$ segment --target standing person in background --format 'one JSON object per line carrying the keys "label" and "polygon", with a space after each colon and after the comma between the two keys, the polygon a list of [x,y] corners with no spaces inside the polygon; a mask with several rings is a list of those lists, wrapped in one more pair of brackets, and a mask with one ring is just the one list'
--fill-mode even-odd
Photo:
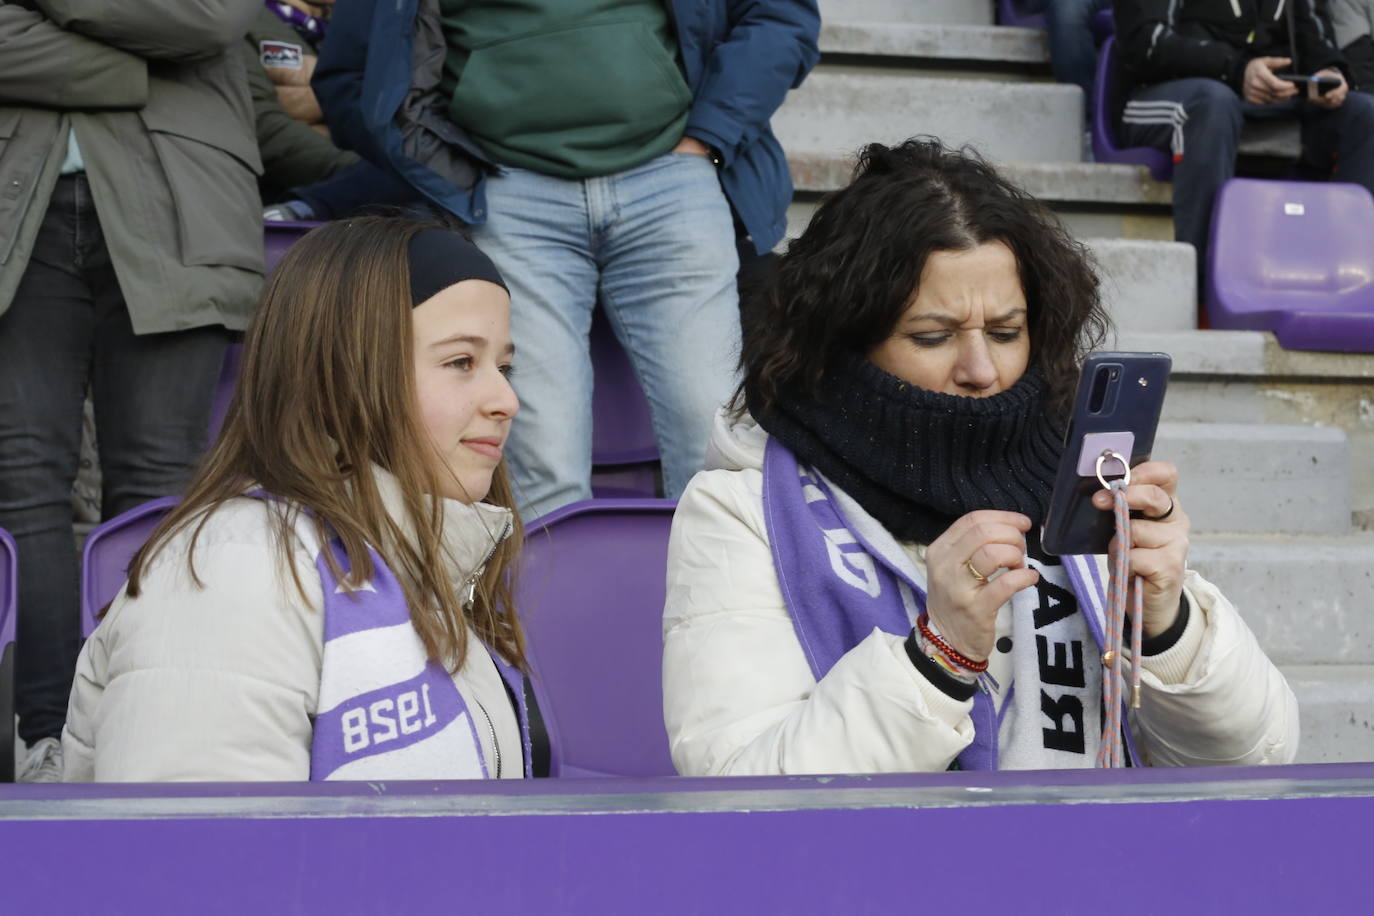
{"label": "standing person in background", "polygon": [[651,405],[667,495],[674,498],[701,464],[714,410],[731,395],[739,337],[736,228],[749,236],[757,253],[768,252],[783,236],[792,185],[783,152],[769,129],[769,118],[816,62],[819,17],[814,0],[663,2],[659,0],[409,0],[396,6],[359,0],[337,7],[313,84],[336,141],[403,177],[427,198],[474,227],[474,239],[512,282],[512,330],[523,357],[516,385],[523,406],[509,448],[521,510],[531,518],[590,495],[592,372],[587,336],[598,301],[634,364]]}
{"label": "standing person in background", "polygon": [[[1339,165],[1339,180],[1358,183],[1374,191],[1374,97],[1348,93],[1348,65],[1332,39],[1331,31],[1310,0],[1295,0],[1287,12],[1283,0],[1264,0],[1243,4],[1230,0],[1114,0],[1113,9],[1119,45],[1119,84],[1129,88],[1118,132],[1125,146],[1152,146],[1174,154],[1173,197],[1176,238],[1195,246],[1200,285],[1206,270],[1206,246],[1216,191],[1233,176],[1241,126],[1245,118],[1299,118],[1302,124],[1302,143],[1308,156],[1329,166]],[[1293,84],[1279,79],[1276,73],[1322,74],[1339,78],[1340,85],[1320,97],[1301,97]],[[1297,60],[1290,59],[1289,20],[1294,23]]]}
{"label": "standing person in background", "polygon": [[105,519],[181,488],[204,448],[209,410],[229,331],[244,328],[263,277],[260,207],[255,178],[259,162],[241,57],[236,51],[259,4],[254,0],[208,0],[195,4],[85,0],[0,2],[0,391],[0,525],[15,536],[20,560],[17,683],[19,734],[31,749],[18,778],[54,782],[61,774],[61,735],[79,642],[78,579],[69,496],[77,472],[84,392],[92,387],[104,484],[102,510]]}
{"label": "standing person in background", "polygon": [[420,200],[411,186],[353,153],[339,148],[333,141],[310,83],[333,8],[333,0],[309,3],[304,0],[265,0],[245,40],[245,57],[263,171],[260,188],[265,206],[264,220],[329,220],[348,216],[371,205],[400,206]]}

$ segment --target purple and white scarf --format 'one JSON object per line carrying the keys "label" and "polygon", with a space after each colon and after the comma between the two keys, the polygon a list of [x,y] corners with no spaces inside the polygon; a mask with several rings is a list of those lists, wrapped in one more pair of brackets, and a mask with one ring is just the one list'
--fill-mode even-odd
{"label": "purple and white scarf", "polygon": [[[840,491],[834,491],[819,473],[799,465],[793,453],[770,436],[764,457],[763,508],[777,577],[797,635],[814,676],[819,681],[841,657],[876,629],[906,636],[925,607],[926,589],[921,575],[890,534]],[[1101,570],[1095,557],[1063,557],[1063,566],[1031,562],[1041,572],[1041,584],[1013,595],[1013,679],[996,696],[983,684],[973,704],[974,741],[956,759],[962,769],[1092,767],[1100,739],[1101,653],[1105,600]],[[1055,608],[1076,596],[1076,613],[1058,613]]]}
{"label": "purple and white scarf", "polygon": [[326,22],[318,17],[314,17],[288,3],[271,0],[265,0],[265,6],[285,23],[293,27],[297,33],[314,47],[324,38],[327,27]]}

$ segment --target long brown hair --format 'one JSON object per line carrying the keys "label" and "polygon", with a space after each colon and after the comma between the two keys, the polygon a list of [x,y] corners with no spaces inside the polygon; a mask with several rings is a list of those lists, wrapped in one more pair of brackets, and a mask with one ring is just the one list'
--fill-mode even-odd
{"label": "long brown hair", "polygon": [[[456,585],[445,575],[442,503],[438,475],[447,472],[417,417],[407,250],[411,235],[435,224],[393,217],[371,217],[324,225],[294,244],[269,279],[246,337],[240,377],[220,436],[206,456],[181,501],[131,561],[127,594],[136,598],[149,563],[177,532],[194,525],[186,559],[193,581],[200,586],[193,564],[195,542],[214,510],[255,486],[281,499],[267,504],[280,559],[304,594],[295,564],[289,561],[293,527],[306,509],[322,542],[337,536],[346,551],[351,571],[346,580],[330,551],[324,551],[332,572],[350,589],[362,585],[373,573],[367,546],[375,548],[401,581],[413,624],[430,656],[457,672],[467,652],[467,625],[510,663],[525,668],[524,638],[513,609],[510,567],[522,540],[518,514],[510,537],[498,543],[477,584],[475,604],[466,613]],[[388,514],[371,469],[375,463],[397,479],[411,532]],[[516,511],[505,464],[498,465],[486,502]]]}

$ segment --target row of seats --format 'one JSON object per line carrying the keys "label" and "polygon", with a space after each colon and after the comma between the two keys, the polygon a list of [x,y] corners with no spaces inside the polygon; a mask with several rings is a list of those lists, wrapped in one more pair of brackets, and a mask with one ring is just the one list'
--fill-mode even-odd
{"label": "row of seats", "polygon": [[[661,666],[661,612],[664,601],[668,539],[675,502],[661,499],[593,499],[564,507],[526,525],[524,548],[516,575],[515,603],[526,632],[532,684],[550,740],[552,777],[674,775],[662,719]],[[125,581],[132,557],[176,503],[176,498],[157,499],[99,525],[87,538],[83,553],[81,595],[82,636],[88,637],[96,627],[100,610],[115,598]],[[0,531],[0,710],[13,723],[12,701],[16,558],[12,540]],[[13,727],[0,729],[0,782],[13,779]]]}

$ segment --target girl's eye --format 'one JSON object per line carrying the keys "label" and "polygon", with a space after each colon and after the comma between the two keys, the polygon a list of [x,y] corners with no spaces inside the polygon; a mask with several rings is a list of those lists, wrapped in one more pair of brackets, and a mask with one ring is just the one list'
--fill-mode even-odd
{"label": "girl's eye", "polygon": [[445,367],[457,369],[463,371],[469,371],[473,366],[473,358],[470,356],[460,356],[443,364]]}
{"label": "girl's eye", "polygon": [[498,367],[498,371],[500,371],[502,375],[509,379],[515,372],[515,367],[510,364],[505,364]]}
{"label": "girl's eye", "polygon": [[928,348],[938,346],[942,344],[948,339],[950,335],[946,333],[933,333],[931,334],[917,334],[909,335],[911,340],[918,346]]}
{"label": "girl's eye", "polygon": [[1009,343],[1018,340],[1021,335],[1021,329],[1017,328],[1013,329],[999,329],[991,331],[990,334],[993,340],[1003,343]]}

